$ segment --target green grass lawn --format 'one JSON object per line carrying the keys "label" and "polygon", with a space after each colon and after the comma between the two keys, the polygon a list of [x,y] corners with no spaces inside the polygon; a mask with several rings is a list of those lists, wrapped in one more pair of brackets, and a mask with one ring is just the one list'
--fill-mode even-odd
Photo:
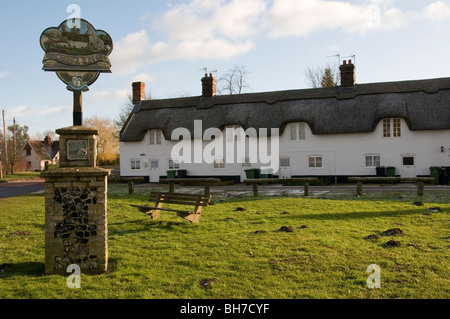
{"label": "green grass lawn", "polygon": [[36,179],[40,178],[40,172],[24,172],[20,173],[4,175],[2,179],[0,179],[0,182],[8,182],[21,180],[25,180]]}
{"label": "green grass lawn", "polygon": [[[9,199],[0,199],[0,299],[17,298],[87,298],[228,299],[271,299],[336,298],[365,299],[380,298],[421,299],[450,298],[450,195],[428,193],[422,200],[423,206],[410,205],[418,199],[411,194],[402,196],[382,193],[376,195],[358,198],[351,195],[329,195],[330,199],[293,197],[214,197],[215,204],[204,209],[200,224],[193,225],[169,212],[163,212],[160,220],[153,221],[129,205],[146,202],[146,189],[131,196],[126,193],[127,186],[111,185],[109,189],[108,210],[110,272],[101,276],[81,276],[81,289],[70,289],[66,287],[67,276],[44,276],[44,199],[41,194]],[[369,275],[366,270],[372,263],[381,267],[381,289],[369,289],[365,283]],[[405,234],[393,237],[381,236],[382,232],[393,228],[400,228]],[[384,248],[384,244],[390,240],[400,241],[401,247]],[[279,231],[282,226],[293,226],[294,232]],[[364,238],[372,234],[380,235],[378,239],[369,240]],[[440,212],[428,212],[431,207],[440,207]],[[240,206],[246,211],[235,211]]]}

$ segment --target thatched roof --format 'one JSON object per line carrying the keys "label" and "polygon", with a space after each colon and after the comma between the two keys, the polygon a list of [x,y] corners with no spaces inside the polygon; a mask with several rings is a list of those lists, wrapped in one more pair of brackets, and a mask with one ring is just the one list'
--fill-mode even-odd
{"label": "thatched roof", "polygon": [[[58,153],[59,151],[59,141],[51,142],[51,146],[49,146],[45,143],[42,141],[36,141],[30,140],[26,142],[35,152],[41,161],[52,161]],[[25,147],[27,147],[26,144]]]}
{"label": "thatched roof", "polygon": [[221,129],[229,125],[240,125],[244,128],[269,128],[279,128],[281,135],[289,122],[307,122],[314,134],[335,134],[373,132],[382,118],[404,118],[412,131],[450,129],[450,78],[439,79],[361,84],[346,88],[340,87],[283,91],[220,96],[215,96],[210,98],[198,97],[144,101],[138,102],[122,130],[121,142],[141,141],[148,129],[161,129],[166,139],[170,139],[173,130],[180,127],[187,128],[193,137],[194,120],[203,120],[203,131],[212,127]]}

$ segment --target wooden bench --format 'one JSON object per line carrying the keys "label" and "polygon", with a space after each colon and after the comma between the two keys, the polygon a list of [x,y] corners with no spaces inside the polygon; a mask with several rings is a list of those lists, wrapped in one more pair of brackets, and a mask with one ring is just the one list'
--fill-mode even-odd
{"label": "wooden bench", "polygon": [[316,178],[298,178],[278,179],[274,179],[268,178],[270,179],[248,179],[244,180],[244,183],[248,184],[252,184],[253,188],[254,196],[258,196],[258,184],[282,184],[288,182],[300,182],[304,183],[304,194],[305,196],[309,196],[310,192],[310,182],[313,182],[319,180]]}
{"label": "wooden bench", "polygon": [[349,177],[348,180],[350,182],[355,182],[357,183],[356,187],[356,191],[358,196],[363,196],[363,182],[392,182],[396,183],[403,182],[415,182],[417,186],[417,196],[423,196],[424,192],[424,188],[425,182],[433,182],[435,178],[429,177],[373,177]]}
{"label": "wooden bench", "polygon": [[206,197],[210,197],[210,186],[216,185],[220,185],[221,181],[220,179],[212,178],[177,178],[175,179],[162,179],[161,178],[160,183],[168,183],[169,185],[169,191],[170,193],[174,193],[175,189],[175,183],[188,183],[192,185],[197,185],[204,186],[205,191],[205,195]]}
{"label": "wooden bench", "polygon": [[[153,207],[146,205],[131,205],[132,207],[136,207],[141,212],[149,216],[153,219],[159,219],[161,211],[167,211],[176,212],[178,216],[183,218],[193,223],[199,223],[203,205],[204,206],[208,206],[210,200],[210,196],[192,194],[159,192],[150,192],[149,201],[153,201],[157,204]],[[174,204],[190,206],[194,206],[194,210],[185,210],[166,208],[161,207],[164,204]]]}

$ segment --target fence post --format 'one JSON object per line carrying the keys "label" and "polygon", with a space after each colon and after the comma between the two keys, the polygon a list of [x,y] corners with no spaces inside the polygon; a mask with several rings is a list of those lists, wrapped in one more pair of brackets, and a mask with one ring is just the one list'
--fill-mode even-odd
{"label": "fence post", "polygon": [[134,192],[134,181],[129,180],[131,181],[128,182],[129,194],[133,194]]}
{"label": "fence post", "polygon": [[309,181],[305,181],[304,186],[304,196],[309,196],[310,194],[310,185]]}
{"label": "fence post", "polygon": [[420,180],[417,183],[417,195],[419,196],[423,196],[424,194],[424,181]]}
{"label": "fence post", "polygon": [[361,181],[357,181],[357,194],[358,196],[362,196],[363,194],[363,182]]}
{"label": "fence post", "polygon": [[254,196],[258,196],[258,188],[257,183],[253,183],[253,188]]}

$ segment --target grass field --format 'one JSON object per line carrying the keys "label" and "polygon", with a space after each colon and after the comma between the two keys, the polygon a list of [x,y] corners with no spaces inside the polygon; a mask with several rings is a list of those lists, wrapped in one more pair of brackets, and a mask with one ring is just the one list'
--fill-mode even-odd
{"label": "grass field", "polygon": [[[147,190],[143,189],[132,195],[127,194],[127,185],[110,185],[108,202],[109,248],[110,273],[97,276],[81,276],[81,289],[67,289],[67,276],[44,276],[44,195],[35,195],[0,200],[0,299],[20,298],[33,299],[85,298],[214,299],[302,299],[306,298],[367,299],[377,298],[390,299],[423,299],[450,298],[450,196],[443,193],[428,193],[420,199],[412,194],[390,194],[384,193],[358,198],[348,194],[329,194],[328,199],[281,196],[259,197],[214,197],[215,204],[204,209],[200,224],[193,225],[169,212],[163,213],[160,220],[153,221],[128,205],[145,202]],[[368,289],[366,282],[368,276],[367,267],[372,264],[380,265],[381,272],[381,289]],[[383,231],[398,227],[404,234],[393,237],[382,236]],[[390,240],[400,241],[401,246],[387,248],[383,245]],[[292,226],[293,232],[279,231],[284,226]],[[411,204],[420,200],[424,202],[423,207]],[[366,235],[378,235],[377,239],[365,239]],[[438,206],[439,211],[428,211]]]}

